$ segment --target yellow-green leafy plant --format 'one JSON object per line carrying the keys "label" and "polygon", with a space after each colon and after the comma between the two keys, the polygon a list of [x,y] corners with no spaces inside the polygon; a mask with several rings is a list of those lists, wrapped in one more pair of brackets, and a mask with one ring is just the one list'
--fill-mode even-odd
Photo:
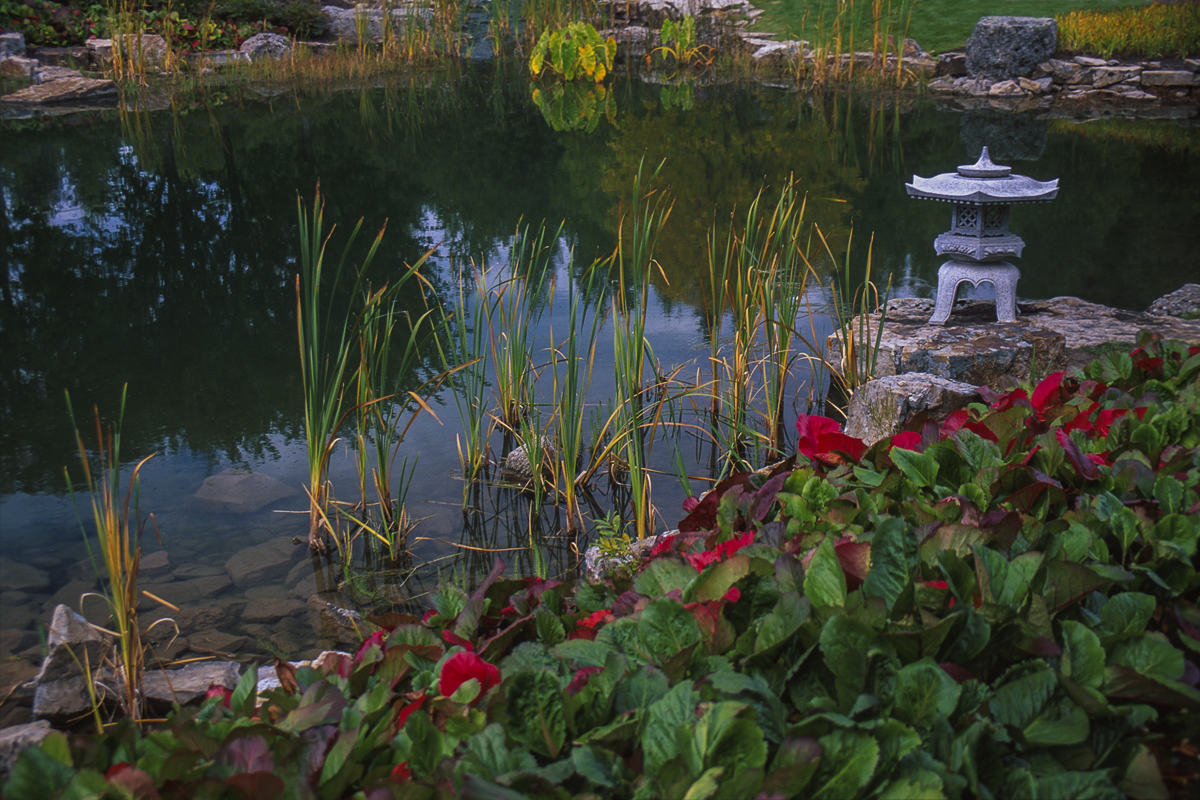
{"label": "yellow-green leafy plant", "polygon": [[589,133],[595,130],[603,118],[614,124],[617,111],[614,93],[602,85],[588,85],[576,83],[556,83],[545,90],[535,85],[532,89],[532,99],[549,125],[556,131],[582,130]]}
{"label": "yellow-green leafy plant", "polygon": [[599,83],[612,69],[616,51],[615,39],[603,39],[591,24],[574,21],[563,28],[543,31],[531,55],[529,64],[531,72],[535,78],[548,68],[569,81],[588,76]]}
{"label": "yellow-green leafy plant", "polygon": [[710,45],[696,44],[696,17],[688,15],[679,20],[667,19],[663,22],[660,33],[661,45],[653,51],[669,57],[678,64],[702,67],[711,64],[713,57],[713,51]]}

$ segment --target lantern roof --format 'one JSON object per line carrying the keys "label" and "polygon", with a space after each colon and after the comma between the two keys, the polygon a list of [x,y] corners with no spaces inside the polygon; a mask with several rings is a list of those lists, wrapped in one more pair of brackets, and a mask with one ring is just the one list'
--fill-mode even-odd
{"label": "lantern roof", "polygon": [[1048,182],[1041,182],[1025,176],[1012,174],[1011,167],[993,164],[985,145],[979,159],[975,164],[958,166],[957,172],[940,174],[932,178],[924,178],[914,175],[912,183],[905,184],[908,194],[915,198],[974,204],[1007,204],[1037,202],[1047,202],[1055,198],[1058,190],[1058,178]]}

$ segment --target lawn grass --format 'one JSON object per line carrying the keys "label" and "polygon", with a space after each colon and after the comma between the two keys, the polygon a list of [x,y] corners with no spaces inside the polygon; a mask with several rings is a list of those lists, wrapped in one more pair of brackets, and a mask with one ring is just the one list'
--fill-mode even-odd
{"label": "lawn grass", "polygon": [[[1078,10],[1110,10],[1149,3],[1125,0],[999,0],[884,0],[880,9],[880,27],[883,31],[914,39],[925,50],[936,53],[962,48],[980,18],[986,16],[1019,16],[1050,17]],[[844,42],[848,40],[853,29],[856,50],[871,50],[876,5],[866,0],[755,0],[753,4],[765,11],[755,24],[755,30],[776,32],[782,38],[827,42],[840,25]],[[843,50],[852,49],[844,44]]]}

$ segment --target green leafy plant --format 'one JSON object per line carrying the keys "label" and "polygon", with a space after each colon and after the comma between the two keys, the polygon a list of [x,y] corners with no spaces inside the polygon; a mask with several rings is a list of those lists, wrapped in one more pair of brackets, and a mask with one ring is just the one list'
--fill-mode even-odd
{"label": "green leafy plant", "polygon": [[611,70],[616,51],[615,39],[604,40],[590,23],[572,22],[564,27],[543,31],[530,56],[529,69],[536,79],[546,68],[556,72],[566,81],[572,81],[579,77],[590,77],[599,84]]}
{"label": "green leafy plant", "polygon": [[1200,617],[1195,559],[1200,529],[1200,349],[1145,336],[1135,352],[1107,356],[1076,375],[1056,373],[1035,384],[994,393],[936,425],[924,422],[868,448],[828,418],[801,416],[796,459],[764,475],[737,473],[689,504],[675,534],[660,538],[643,562],[591,584],[506,576],[502,561],[472,584],[463,576],[438,586],[423,617],[394,613],[372,618],[354,655],[328,655],[318,667],[281,668],[282,686],[256,698],[254,669],[231,691],[215,687],[201,709],[181,709],[153,734],[123,724],[99,737],[51,736],[22,753],[2,791],[14,800],[115,792],[128,784],[191,793],[234,790],[268,798],[308,790],[324,797],[559,796],[648,797],[850,797],[1169,796],[1168,783],[1183,785],[1194,767],[1179,758],[1189,718],[1200,709]]}
{"label": "green leafy plant", "polygon": [[646,56],[648,62],[654,53],[660,53],[677,64],[699,68],[707,67],[713,62],[714,50],[710,45],[696,43],[696,17],[691,15],[686,15],[678,20],[668,18],[664,20],[660,31],[661,45]]}

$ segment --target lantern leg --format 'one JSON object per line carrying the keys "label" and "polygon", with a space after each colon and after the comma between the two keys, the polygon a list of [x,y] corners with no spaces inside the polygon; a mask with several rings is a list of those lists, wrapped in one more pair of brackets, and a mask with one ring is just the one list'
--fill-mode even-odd
{"label": "lantern leg", "polygon": [[996,309],[998,322],[1015,322],[1017,314],[1016,299],[1016,286],[1020,276],[1019,268],[1008,262],[972,264],[952,260],[946,262],[939,268],[937,294],[934,312],[929,321],[933,325],[944,325],[949,318],[957,293],[958,286],[965,281],[976,287],[985,282],[993,284],[996,294]]}

